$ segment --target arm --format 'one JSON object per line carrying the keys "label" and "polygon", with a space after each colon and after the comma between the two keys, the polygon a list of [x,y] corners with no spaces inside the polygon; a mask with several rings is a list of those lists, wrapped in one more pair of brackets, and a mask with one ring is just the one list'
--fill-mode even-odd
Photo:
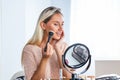
{"label": "arm", "polygon": [[[67,47],[67,44],[63,42],[59,44],[56,44],[55,48],[58,58],[58,60],[60,67],[63,71],[63,76],[65,76],[67,78],[71,78],[71,73],[68,72],[63,66],[62,60],[62,56],[64,53]],[[61,44],[61,45],[60,46],[60,44]]]}
{"label": "arm", "polygon": [[31,79],[32,80],[36,80],[45,79],[46,71],[47,66],[48,62],[48,59],[42,58],[40,63],[33,75]]}
{"label": "arm", "polygon": [[[71,78],[71,73],[68,72],[63,66],[62,59],[62,55],[58,55],[58,60],[60,67],[63,71],[63,76],[67,78]],[[60,54],[62,53],[58,52],[56,52]]]}
{"label": "arm", "polygon": [[51,53],[51,54],[47,54],[49,49],[50,47],[52,47],[48,44],[49,47],[48,48],[46,54],[46,55],[42,56],[42,52],[38,54],[40,54],[40,59],[41,57],[40,62],[38,66],[35,58],[35,54],[34,56],[35,52],[34,50],[33,52],[33,46],[31,49],[30,45],[28,48],[28,46],[24,48],[23,52],[22,61],[23,59],[23,64],[25,72],[26,78],[28,80],[36,80],[45,79],[46,77],[46,73],[48,66],[47,68],[48,64],[49,58],[52,54],[52,53],[53,52],[48,52]]}

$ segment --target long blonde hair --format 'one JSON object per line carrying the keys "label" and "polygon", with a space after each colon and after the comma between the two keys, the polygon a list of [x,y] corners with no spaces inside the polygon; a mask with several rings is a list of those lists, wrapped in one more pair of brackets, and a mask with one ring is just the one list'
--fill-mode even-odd
{"label": "long blonde hair", "polygon": [[[51,6],[47,8],[42,11],[38,19],[35,31],[33,35],[31,38],[27,43],[26,45],[28,44],[37,45],[39,46],[40,45],[44,35],[44,30],[41,28],[40,24],[41,22],[47,23],[51,18],[55,14],[59,13],[62,14],[60,8],[55,7]],[[21,65],[23,63],[23,54],[22,54]],[[22,53],[23,53],[23,52]]]}
{"label": "long blonde hair", "polygon": [[58,13],[62,14],[60,8],[55,7],[51,6],[47,8],[42,11],[38,19],[35,31],[33,35],[29,41],[28,40],[27,44],[31,44],[40,45],[44,35],[44,31],[41,27],[40,24],[42,21],[46,23],[47,23],[54,14]]}

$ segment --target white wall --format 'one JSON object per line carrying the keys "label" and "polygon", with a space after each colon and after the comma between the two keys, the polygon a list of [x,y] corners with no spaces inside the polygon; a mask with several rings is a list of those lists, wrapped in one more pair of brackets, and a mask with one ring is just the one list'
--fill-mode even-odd
{"label": "white wall", "polygon": [[120,25],[120,0],[75,0],[77,1],[71,0],[71,18],[70,39],[70,43],[79,42],[87,45],[90,49],[92,55],[94,56],[95,60],[120,60],[119,55],[120,57],[120,30],[119,32],[120,28],[119,29]]}
{"label": "white wall", "polygon": [[3,80],[9,80],[10,78],[13,74],[14,73],[20,70],[21,70],[21,61],[20,63],[21,57],[21,53],[23,45],[24,45],[25,38],[24,34],[25,36],[25,1],[23,0],[1,0],[2,7],[1,14],[2,14],[0,19],[2,20],[0,26],[1,24],[1,37],[0,35],[1,39],[1,51],[0,56],[1,60],[0,65],[1,63],[0,68],[1,66],[0,74],[1,72],[0,79]]}
{"label": "white wall", "polygon": [[87,45],[90,50],[92,57],[94,57],[95,61],[95,72],[96,76],[98,76],[106,74],[118,74],[120,73],[119,70],[120,65],[118,60],[120,60],[120,30],[120,0],[75,0],[77,1],[71,0],[71,18],[70,39],[70,43],[79,42],[84,44]]}
{"label": "white wall", "polygon": [[[2,68],[1,67],[2,66],[1,61],[1,54],[2,50],[1,52],[2,48],[1,50],[1,43],[2,45],[1,40],[1,33],[2,23],[1,25],[2,21],[2,17],[1,19],[2,13],[1,15],[2,11],[2,0],[0,0],[0,75],[2,74],[1,71]],[[0,79],[1,80],[1,76]]]}
{"label": "white wall", "polygon": [[40,14],[41,10],[48,6],[53,5],[57,6],[63,9],[64,14],[68,16],[66,17],[65,18],[65,25],[68,27],[66,28],[65,29],[67,33],[67,36],[66,36],[69,42],[69,24],[69,20],[70,12],[69,6],[70,8],[70,1],[52,0],[0,0],[0,80],[10,80],[13,74],[20,70],[22,70],[21,63],[21,55],[23,47],[28,40],[32,35],[34,31],[38,16]]}

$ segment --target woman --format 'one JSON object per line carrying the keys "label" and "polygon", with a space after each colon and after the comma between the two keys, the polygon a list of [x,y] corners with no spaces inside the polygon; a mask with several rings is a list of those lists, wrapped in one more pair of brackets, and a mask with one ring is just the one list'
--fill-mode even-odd
{"label": "woman", "polygon": [[[59,8],[53,7],[49,7],[45,9],[44,9],[40,15],[36,28],[36,29],[33,36],[32,37],[25,46],[23,50],[22,57],[22,62],[24,69],[26,77],[27,80],[32,80],[49,79],[59,79],[59,70],[62,69],[63,71],[63,76],[70,78],[70,73],[65,70],[62,64],[62,56],[64,52],[67,47],[67,44],[63,41],[64,33],[63,26],[64,22],[63,20],[63,16]],[[49,33],[51,30],[54,33],[50,41],[47,45],[47,49],[45,53],[44,49],[45,47],[47,42]]]}

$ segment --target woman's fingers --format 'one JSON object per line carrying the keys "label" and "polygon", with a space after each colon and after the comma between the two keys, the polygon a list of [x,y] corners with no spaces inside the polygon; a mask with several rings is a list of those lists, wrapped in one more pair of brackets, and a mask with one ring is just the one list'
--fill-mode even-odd
{"label": "woman's fingers", "polygon": [[52,57],[53,51],[53,49],[52,44],[51,46],[48,42],[47,47],[47,51],[43,53],[44,55],[44,57],[49,58],[51,55]]}
{"label": "woman's fingers", "polygon": [[47,54],[51,56],[53,53],[53,49],[52,45],[48,43],[47,47],[48,46]]}

